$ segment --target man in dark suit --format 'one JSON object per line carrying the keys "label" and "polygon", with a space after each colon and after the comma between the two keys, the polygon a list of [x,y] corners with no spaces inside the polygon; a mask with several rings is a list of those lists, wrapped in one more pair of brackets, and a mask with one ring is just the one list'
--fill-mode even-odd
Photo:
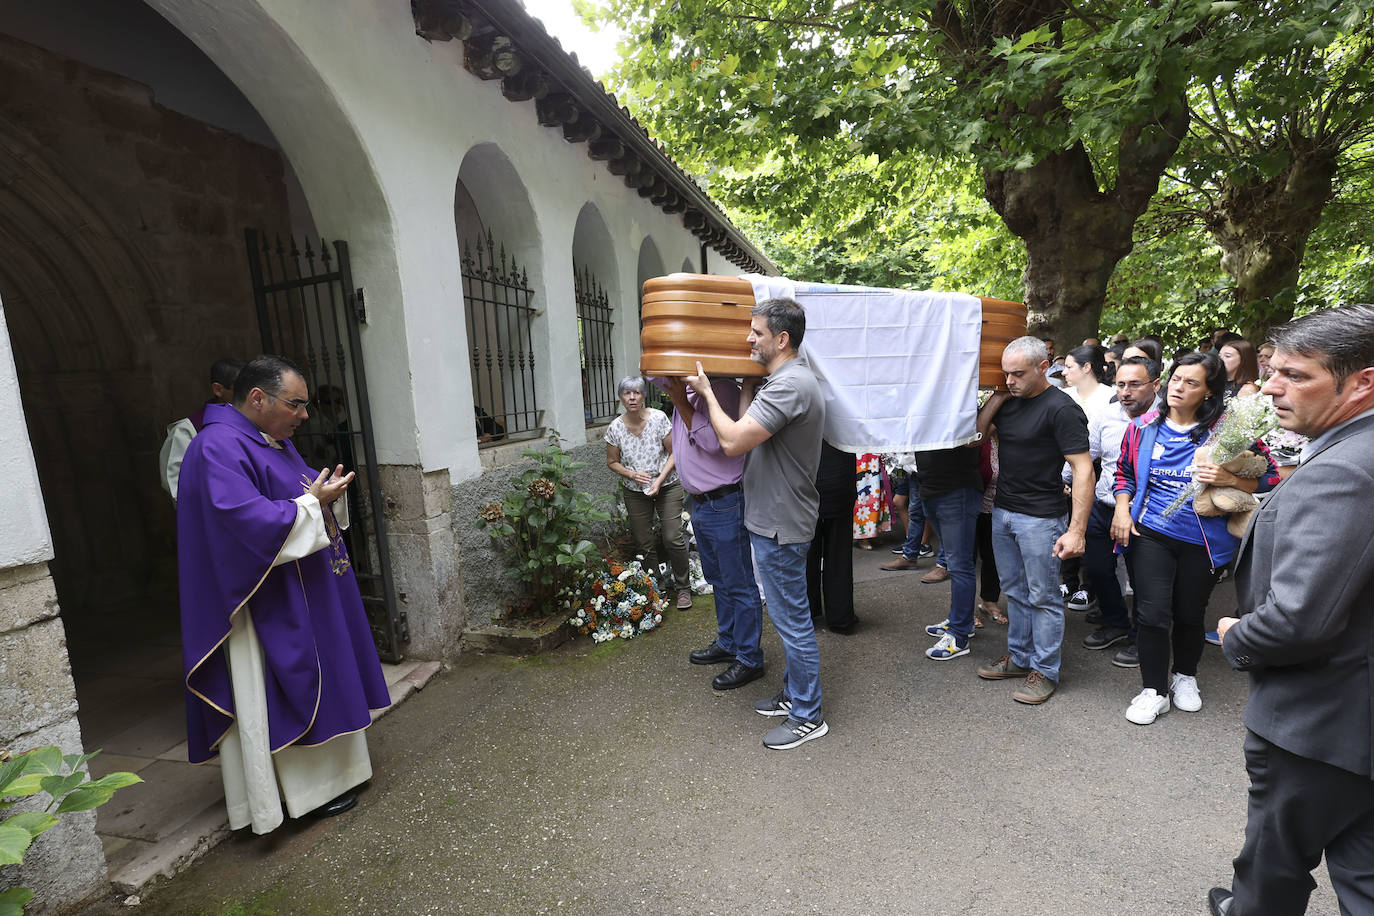
{"label": "man in dark suit", "polygon": [[1314,312],[1276,330],[1271,337],[1276,347],[1264,393],[1272,396],[1283,427],[1311,437],[1296,471],[1266,497],[1238,551],[1236,573],[1239,618],[1225,617],[1219,623],[1223,651],[1234,668],[1251,672],[1251,691],[1244,715],[1246,763],[1251,782],[1245,843],[1234,863],[1233,889],[1214,888],[1209,895],[1210,910],[1219,916],[1303,914],[1315,884],[1310,873],[1324,856],[1343,914],[1374,913],[1374,565],[1374,305],[1363,304]]}

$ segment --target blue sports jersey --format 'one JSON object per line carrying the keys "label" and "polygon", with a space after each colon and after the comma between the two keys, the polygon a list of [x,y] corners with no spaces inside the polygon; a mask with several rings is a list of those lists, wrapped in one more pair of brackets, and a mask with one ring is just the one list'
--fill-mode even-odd
{"label": "blue sports jersey", "polygon": [[1201,545],[1205,544],[1200,524],[1194,512],[1191,498],[1178,510],[1168,518],[1163,517],[1163,511],[1192,481],[1191,468],[1195,451],[1198,446],[1191,438],[1191,429],[1180,429],[1166,421],[1160,427],[1153,447],[1144,509],[1140,522],[1157,532],[1186,542]]}

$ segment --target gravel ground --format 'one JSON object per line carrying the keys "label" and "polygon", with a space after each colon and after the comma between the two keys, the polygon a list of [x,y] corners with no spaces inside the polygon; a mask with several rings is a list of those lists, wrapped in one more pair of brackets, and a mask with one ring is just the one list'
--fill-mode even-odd
{"label": "gravel ground", "polygon": [[[880,572],[890,553],[856,551],[855,598],[863,626],[853,636],[819,633],[828,736],[787,752],[768,751],[759,741],[771,724],[750,707],[779,687],[783,657],[776,636],[765,626],[768,677],[735,692],[713,693],[708,680],[717,669],[688,665],[685,655],[715,633],[711,600],[700,596],[691,611],[670,611],[665,628],[634,640],[595,647],[584,638],[542,658],[464,657],[369,732],[376,775],[354,811],[333,820],[293,822],[265,838],[241,832],[178,876],[145,893],[136,911],[112,897],[87,909],[89,916],[120,912],[187,914],[489,913],[1024,914],[1205,914],[1207,888],[1229,883],[1230,861],[1242,842],[1246,789],[1240,716],[1247,683],[1209,646],[1199,676],[1205,707],[1197,714],[1173,711],[1148,728],[1128,724],[1122,713],[1139,688],[1138,675],[1079,645],[1091,628],[1070,611],[1061,688],[1047,704],[1032,709],[1009,699],[1015,682],[980,682],[974,668],[1005,650],[1005,629],[991,623],[974,641],[974,653],[945,663],[926,660],[923,625],[945,617],[949,585],[919,585],[919,572]],[[1338,911],[1323,867],[1310,913]],[[1230,582],[1216,589],[1209,621],[1233,608]]]}

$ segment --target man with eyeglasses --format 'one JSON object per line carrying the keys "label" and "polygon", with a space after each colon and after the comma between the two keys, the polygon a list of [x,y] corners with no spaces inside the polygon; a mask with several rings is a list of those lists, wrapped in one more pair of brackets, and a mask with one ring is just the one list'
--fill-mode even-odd
{"label": "man with eyeglasses", "polygon": [[248,363],[235,379],[232,403],[207,407],[203,427],[188,447],[181,469],[178,506],[178,555],[188,731],[188,757],[195,764],[219,757],[231,829],[249,826],[260,835],[282,824],[284,808],[292,818],[314,811],[327,816],[349,810],[356,802],[355,789],[372,776],[364,730],[370,723],[370,710],[389,706],[388,693],[340,528],[347,525],[346,503],[340,499],[355,475],[341,466],[317,471],[303,461],[289,438],[309,416],[308,384],[299,368],[281,357],[262,356]]}
{"label": "man with eyeglasses", "polygon": [[1093,460],[1101,463],[1086,535],[1083,569],[1098,598],[1099,627],[1081,641],[1087,649],[1100,650],[1125,642],[1125,646],[1116,653],[1112,662],[1120,667],[1137,667],[1139,663],[1135,642],[1134,622],[1126,606],[1116,574],[1116,555],[1110,528],[1115,509],[1113,490],[1116,469],[1126,428],[1133,419],[1152,411],[1159,388],[1160,365],[1147,357],[1131,357],[1123,360],[1117,369],[1114,400],[1089,422],[1089,452]]}

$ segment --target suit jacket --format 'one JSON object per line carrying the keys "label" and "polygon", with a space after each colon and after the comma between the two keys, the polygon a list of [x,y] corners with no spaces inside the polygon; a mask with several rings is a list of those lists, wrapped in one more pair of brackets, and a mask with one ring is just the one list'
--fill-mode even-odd
{"label": "suit jacket", "polygon": [[1233,667],[1251,673],[1251,691],[1243,719],[1248,729],[1290,752],[1369,777],[1374,739],[1374,416],[1365,416],[1345,426],[1307,455],[1290,477],[1272,491],[1255,515],[1237,554],[1236,582],[1241,619],[1226,634],[1222,648]]}

